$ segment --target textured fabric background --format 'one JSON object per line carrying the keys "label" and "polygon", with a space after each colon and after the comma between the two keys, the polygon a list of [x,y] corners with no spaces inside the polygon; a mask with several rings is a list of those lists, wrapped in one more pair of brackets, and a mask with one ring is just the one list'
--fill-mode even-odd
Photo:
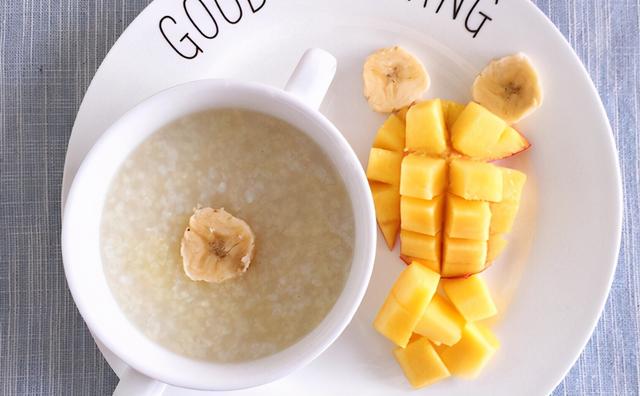
{"label": "textured fabric background", "polygon": [[[123,30],[147,4],[149,0],[0,0],[0,395],[44,394],[61,395],[106,395],[113,391],[118,380],[98,351],[74,305],[65,283],[60,252],[60,190],[66,146],[77,109],[94,73],[108,50]],[[535,0],[536,4],[549,16],[567,38],[585,64],[600,93],[613,127],[620,154],[626,199],[621,254],[611,294],[597,329],[579,360],[553,394],[562,395],[638,395],[640,387],[640,317],[640,263],[639,130],[638,111],[640,107],[640,2],[636,0]]]}

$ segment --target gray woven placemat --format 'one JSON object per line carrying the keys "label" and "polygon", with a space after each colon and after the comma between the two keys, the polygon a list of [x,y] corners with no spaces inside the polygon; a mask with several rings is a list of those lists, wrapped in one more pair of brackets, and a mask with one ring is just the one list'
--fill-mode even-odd
{"label": "gray woven placemat", "polygon": [[[113,391],[118,380],[101,356],[80,317],[66,288],[60,252],[60,188],[67,141],[81,99],[95,71],[108,50],[122,31],[147,4],[147,0],[0,0],[0,395],[38,394],[65,395],[106,395]],[[638,0],[536,0],[537,4],[561,30],[586,65],[601,95],[611,120],[620,154],[626,201],[621,255],[610,297],[596,331],[581,357],[553,394],[588,395],[638,395],[640,378],[639,354],[640,266],[639,131],[638,111],[640,107],[640,4]]]}

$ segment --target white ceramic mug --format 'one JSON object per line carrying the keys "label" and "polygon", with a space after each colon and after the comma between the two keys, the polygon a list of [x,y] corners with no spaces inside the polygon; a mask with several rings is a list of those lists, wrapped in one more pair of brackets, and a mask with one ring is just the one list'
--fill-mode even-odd
{"label": "white ceramic mug", "polygon": [[[122,377],[115,394],[122,395],[144,395],[161,394],[166,384],[201,390],[234,390],[265,384],[286,375],[310,362],[326,349],[342,332],[351,320],[363,297],[372,272],[376,242],[375,215],[365,175],[356,156],[340,132],[317,110],[336,72],[336,58],[322,50],[312,49],[305,53],[284,90],[258,84],[228,80],[204,80],[187,83],[162,91],[133,108],[107,130],[87,155],[77,173],[68,196],[62,228],[62,250],[66,275],[71,292],[80,312],[94,336],[131,367]],[[110,182],[123,162],[136,146],[164,125],[183,116],[208,109],[222,107],[244,108],[272,115],[288,122],[308,135],[321,146],[338,171],[346,186],[352,204],[355,221],[355,249],[350,272],[343,290],[334,306],[322,322],[311,332],[289,348],[270,356],[247,362],[226,364],[195,360],[173,353],[147,338],[126,318],[114,299],[105,278],[101,262],[99,229],[102,211]]]}

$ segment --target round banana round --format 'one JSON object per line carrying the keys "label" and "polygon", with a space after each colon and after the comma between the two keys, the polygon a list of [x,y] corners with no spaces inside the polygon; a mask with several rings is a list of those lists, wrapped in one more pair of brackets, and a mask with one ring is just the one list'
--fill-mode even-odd
{"label": "round banana round", "polygon": [[183,267],[186,274],[191,280],[218,283],[238,276],[246,272],[253,258],[255,242],[254,234],[248,224],[244,221],[231,215],[223,209],[199,208],[194,212],[184,233],[181,245],[181,255],[183,259]]}
{"label": "round banana round", "polygon": [[400,47],[396,46],[389,48],[383,48],[373,53],[366,59],[363,69],[364,95],[373,110],[382,113],[389,113],[400,109],[411,104],[420,98],[430,85],[430,79],[422,63],[412,54]]}
{"label": "round banana round", "polygon": [[542,105],[543,95],[541,84],[536,70],[527,56],[520,53],[495,60],[488,64],[477,77],[474,82],[472,95],[474,100],[511,124],[518,122]]}

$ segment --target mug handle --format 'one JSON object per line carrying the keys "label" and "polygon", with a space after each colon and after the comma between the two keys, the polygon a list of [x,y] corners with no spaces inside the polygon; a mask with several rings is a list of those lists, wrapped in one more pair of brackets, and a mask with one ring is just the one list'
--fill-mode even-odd
{"label": "mug handle", "polygon": [[290,93],[315,110],[319,108],[335,76],[337,67],[337,60],[333,55],[324,50],[316,48],[306,50],[288,81],[284,90]]}
{"label": "mug handle", "polygon": [[113,393],[113,396],[158,396],[163,394],[167,385],[161,382],[155,380],[142,374],[130,367],[126,367],[125,371],[121,374],[119,383]]}
{"label": "mug handle", "polygon": [[[335,57],[325,50],[313,48],[305,52],[287,83],[284,90],[290,93],[315,110],[319,108],[334,78],[337,68],[337,61]],[[112,396],[161,396],[167,385],[144,375],[128,366],[121,376],[118,384]]]}

